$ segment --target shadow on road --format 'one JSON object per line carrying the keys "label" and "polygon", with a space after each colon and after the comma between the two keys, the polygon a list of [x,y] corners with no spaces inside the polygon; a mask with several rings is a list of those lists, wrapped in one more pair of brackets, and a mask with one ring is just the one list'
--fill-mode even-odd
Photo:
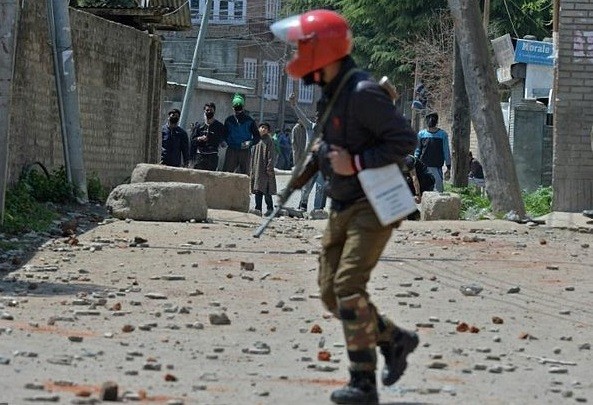
{"label": "shadow on road", "polygon": [[92,204],[84,205],[65,205],[58,208],[61,216],[47,232],[29,233],[24,235],[6,236],[0,239],[0,276],[0,294],[16,294],[27,291],[27,295],[51,295],[74,294],[78,292],[86,292],[95,291],[106,287],[89,284],[82,282],[63,283],[56,284],[35,278],[29,280],[14,277],[11,273],[27,265],[41,247],[49,241],[56,240],[59,248],[61,240],[64,247],[77,246],[77,235],[87,232],[97,227],[107,216],[106,207]]}

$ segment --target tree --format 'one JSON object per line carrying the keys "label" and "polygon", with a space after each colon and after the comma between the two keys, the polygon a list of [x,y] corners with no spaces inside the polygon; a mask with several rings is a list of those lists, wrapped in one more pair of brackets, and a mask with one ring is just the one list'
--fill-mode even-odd
{"label": "tree", "polygon": [[470,113],[478,139],[480,150],[489,152],[482,155],[482,163],[488,178],[486,185],[494,213],[506,213],[514,210],[521,218],[526,214],[514,165],[506,163],[513,160],[500,106],[495,75],[492,66],[491,57],[486,42],[486,38],[480,16],[479,10],[474,0],[448,0],[454,21],[456,38],[458,42],[465,81],[465,85],[470,105]]}
{"label": "tree", "polygon": [[[340,11],[351,23],[354,35],[354,56],[361,66],[372,71],[377,77],[388,75],[397,83],[406,83],[410,85],[413,81],[414,66],[409,61],[422,57],[422,52],[402,44],[415,44],[417,38],[442,23],[440,19],[448,13],[447,0],[425,0],[421,2],[413,0],[288,0],[286,12],[290,14],[317,8],[331,8]],[[551,35],[551,27],[552,5],[550,0],[491,0],[490,21],[489,33],[491,38],[507,33],[520,38],[527,34],[531,34],[541,37]]]}

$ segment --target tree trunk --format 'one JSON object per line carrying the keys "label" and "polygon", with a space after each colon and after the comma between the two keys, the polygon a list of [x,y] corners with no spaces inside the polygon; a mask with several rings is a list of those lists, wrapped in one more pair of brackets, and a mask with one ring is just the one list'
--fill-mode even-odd
{"label": "tree trunk", "polygon": [[459,42],[460,55],[462,63],[467,93],[470,105],[470,115],[477,135],[486,181],[486,190],[491,201],[493,212],[498,213],[506,213],[514,210],[522,219],[525,215],[525,210],[501,110],[497,85],[493,65],[487,44],[487,39],[482,25],[478,3],[474,0],[447,0],[454,20],[456,38]]}
{"label": "tree trunk", "polygon": [[469,102],[466,90],[458,42],[455,37],[454,54],[455,52],[454,65],[453,100],[452,114],[453,118],[451,143],[452,141],[452,184],[456,187],[466,187],[468,184],[469,162],[468,156],[470,144],[471,123],[469,109]]}

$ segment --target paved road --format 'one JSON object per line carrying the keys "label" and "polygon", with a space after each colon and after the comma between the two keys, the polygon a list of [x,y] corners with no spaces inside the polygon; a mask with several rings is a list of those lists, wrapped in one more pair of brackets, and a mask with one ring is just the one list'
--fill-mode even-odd
{"label": "paved road", "polygon": [[[33,400],[63,403],[91,403],[99,397],[102,383],[116,380],[120,399],[166,404],[327,404],[330,391],[346,382],[347,361],[340,324],[322,310],[316,287],[316,254],[324,222],[278,218],[260,240],[250,236],[260,219],[245,213],[211,211],[211,224],[111,221],[98,225],[81,221],[76,238],[51,238],[28,259],[0,273],[0,403],[21,405]],[[394,233],[369,285],[373,301],[403,326],[418,330],[422,344],[410,358],[408,371],[394,387],[380,387],[382,404],[547,404],[593,402],[591,373],[593,333],[593,269],[591,224],[585,224],[581,232],[496,221],[407,222]],[[477,296],[465,296],[459,288],[473,284],[483,288]],[[317,360],[321,350],[330,352],[330,362]],[[464,323],[478,333],[464,332]]]}

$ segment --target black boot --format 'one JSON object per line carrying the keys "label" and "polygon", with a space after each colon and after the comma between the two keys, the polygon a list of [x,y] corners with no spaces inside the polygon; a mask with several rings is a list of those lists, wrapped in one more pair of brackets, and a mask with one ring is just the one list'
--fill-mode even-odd
{"label": "black boot", "polygon": [[419,342],[418,335],[414,332],[403,329],[396,328],[393,334],[391,343],[380,344],[380,350],[385,358],[385,365],[382,371],[382,382],[385,386],[389,386],[395,383],[403,374],[407,366],[406,357],[415,350]]}
{"label": "black boot", "polygon": [[345,386],[332,392],[330,399],[333,402],[337,404],[378,404],[378,396],[376,384],[375,371],[354,371],[350,370],[351,378],[350,382]]}

